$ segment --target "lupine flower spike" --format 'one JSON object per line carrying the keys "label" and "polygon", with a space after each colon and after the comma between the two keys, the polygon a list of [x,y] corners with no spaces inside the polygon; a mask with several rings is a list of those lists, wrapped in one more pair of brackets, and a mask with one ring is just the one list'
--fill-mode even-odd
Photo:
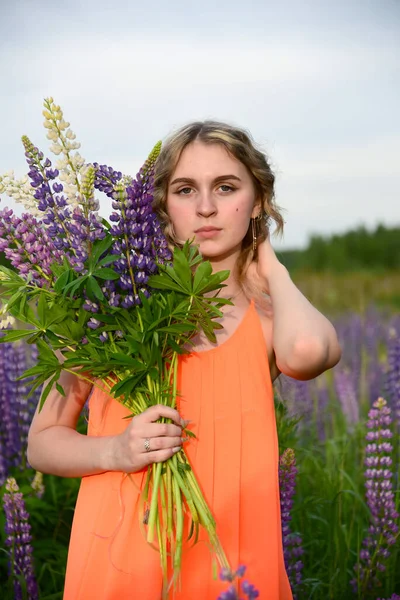
{"label": "lupine flower spike", "polygon": [[291,586],[294,588],[299,586],[302,580],[301,575],[303,564],[299,558],[304,553],[301,537],[296,534],[291,533],[290,529],[291,513],[295,489],[295,481],[297,472],[295,456],[293,449],[287,448],[280,457],[279,466],[280,495],[282,533],[282,539],[283,543],[285,564]]}
{"label": "lupine flower spike", "polygon": [[6,483],[6,492],[3,497],[3,505],[6,518],[5,530],[7,535],[5,543],[9,551],[9,572],[14,581],[14,596],[15,600],[20,600],[23,596],[23,589],[21,584],[21,580],[24,582],[29,600],[35,600],[39,597],[33,568],[32,551],[29,519],[22,493],[19,490],[16,480],[10,476]]}
{"label": "lupine flower spike", "polygon": [[367,423],[368,428],[365,465],[367,468],[365,472],[365,482],[367,503],[370,510],[370,518],[371,524],[368,530],[368,536],[364,539],[359,557],[359,562],[355,566],[356,576],[351,583],[354,591],[358,590],[362,597],[381,583],[379,573],[386,571],[385,563],[390,554],[390,549],[395,543],[398,536],[399,529],[396,521],[400,515],[396,512],[392,480],[392,460],[391,455],[393,447],[389,440],[393,437],[389,427],[392,423],[391,410],[383,398],[379,398],[368,413],[369,419]]}

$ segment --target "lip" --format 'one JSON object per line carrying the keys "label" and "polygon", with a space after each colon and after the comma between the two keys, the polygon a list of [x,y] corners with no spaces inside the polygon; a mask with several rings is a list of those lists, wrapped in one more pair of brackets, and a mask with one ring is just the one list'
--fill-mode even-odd
{"label": "lip", "polygon": [[222,229],[211,226],[207,226],[200,228],[197,230],[195,230],[195,233],[201,233],[208,232],[219,231]]}
{"label": "lip", "polygon": [[196,236],[201,239],[209,239],[213,238],[217,236],[221,230],[221,229],[214,227],[210,226],[206,226],[199,229],[195,231]]}

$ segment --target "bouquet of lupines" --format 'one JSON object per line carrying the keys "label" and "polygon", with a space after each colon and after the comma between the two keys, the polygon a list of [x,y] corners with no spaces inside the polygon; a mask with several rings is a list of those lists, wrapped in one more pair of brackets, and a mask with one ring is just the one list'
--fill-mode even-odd
{"label": "bouquet of lupines", "polygon": [[[12,315],[24,328],[7,331],[0,342],[13,342],[23,338],[38,347],[38,363],[22,375],[31,378],[31,393],[46,382],[40,401],[41,408],[54,384],[63,396],[64,391],[58,381],[62,369],[93,381],[127,406],[134,417],[156,403],[176,408],[178,355],[187,352],[191,337],[201,328],[210,340],[215,341],[214,329],[222,327],[215,319],[221,316],[221,307],[230,301],[217,296],[229,272],[213,273],[210,265],[189,242],[171,253],[152,207],[152,193],[154,165],[162,144],[157,144],[135,178],[126,177],[108,167],[86,163],[76,150],[80,148],[59,107],[49,97],[44,103],[45,126],[52,141],[51,152],[62,156],[55,166],[24,135],[22,139],[29,168],[28,176],[17,181],[12,172],[0,178],[0,190],[25,205],[28,211],[18,217],[6,208],[0,211],[0,249],[14,268],[0,267],[1,316]],[[221,567],[229,567],[216,533],[216,525],[185,455],[182,450],[166,462],[149,466],[141,505],[149,507],[148,514],[140,516],[147,524],[147,540],[151,544],[157,534],[166,594],[169,554],[175,582],[180,570],[184,525],[185,519],[191,519],[190,532],[196,542],[199,527],[205,527]],[[113,211],[109,222],[99,217],[95,190],[100,190],[112,198]]]}

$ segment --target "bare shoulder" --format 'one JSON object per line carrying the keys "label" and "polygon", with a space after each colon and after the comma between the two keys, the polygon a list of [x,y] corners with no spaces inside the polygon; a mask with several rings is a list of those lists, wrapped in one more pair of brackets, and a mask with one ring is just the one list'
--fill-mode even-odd
{"label": "bare shoulder", "polygon": [[272,381],[274,381],[281,373],[276,364],[276,360],[273,345],[273,313],[272,304],[268,295],[263,295],[262,301],[257,301],[255,304],[256,309],[259,316],[266,345],[269,361],[270,372]]}

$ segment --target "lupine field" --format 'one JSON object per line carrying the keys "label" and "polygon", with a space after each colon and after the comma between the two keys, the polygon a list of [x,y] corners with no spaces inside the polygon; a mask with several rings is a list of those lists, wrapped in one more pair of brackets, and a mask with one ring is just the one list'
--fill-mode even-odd
{"label": "lupine field", "polygon": [[[400,318],[398,310],[367,303],[356,311],[346,306],[333,316],[342,345],[343,358],[335,369],[310,382],[298,382],[281,376],[276,385],[276,409],[280,446],[279,472],[281,489],[282,526],[286,566],[296,600],[309,599],[400,599],[399,482],[400,466]],[[61,599],[69,535],[79,481],[39,474],[32,470],[26,460],[26,442],[29,425],[39,395],[26,400],[27,384],[15,380],[29,366],[35,362],[35,347],[0,344],[0,484],[2,509],[0,513],[0,587],[2,599],[26,598]],[[254,591],[249,586],[242,590],[245,598],[256,598]],[[227,580],[227,591],[220,600],[232,598]],[[79,428],[84,433],[86,420],[83,413]],[[237,577],[244,575],[239,568]]]}

